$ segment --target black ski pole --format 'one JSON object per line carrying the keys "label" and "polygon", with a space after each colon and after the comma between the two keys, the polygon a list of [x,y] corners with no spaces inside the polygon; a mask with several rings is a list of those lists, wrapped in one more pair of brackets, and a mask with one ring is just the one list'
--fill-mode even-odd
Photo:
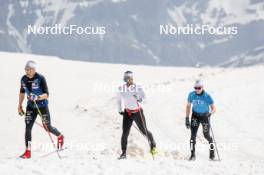
{"label": "black ski pole", "polygon": [[[147,140],[149,144],[150,146],[151,144],[151,143],[148,132],[146,125],[146,123],[145,123],[142,115],[141,108],[138,103],[137,99],[135,98],[137,106],[138,106],[139,110],[140,117],[145,131]],[[155,160],[155,158],[153,154],[151,153],[153,160]]]}
{"label": "black ski pole", "polygon": [[212,129],[210,117],[209,118],[209,122],[210,128],[212,135],[213,140],[216,152],[217,152],[218,158],[220,162],[221,160],[220,155],[218,150],[216,141],[214,135],[213,129]]}

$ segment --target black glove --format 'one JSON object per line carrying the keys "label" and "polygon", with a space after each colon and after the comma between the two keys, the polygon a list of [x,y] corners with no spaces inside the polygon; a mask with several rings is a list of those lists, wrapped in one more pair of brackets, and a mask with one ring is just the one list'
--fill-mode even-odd
{"label": "black glove", "polygon": [[124,114],[124,112],[119,112],[119,114],[123,116]]}
{"label": "black glove", "polygon": [[22,109],[20,113],[19,111],[19,115],[22,116],[25,114],[24,110]]}
{"label": "black glove", "polygon": [[186,117],[185,121],[185,125],[188,130],[190,128],[190,124],[189,117]]}

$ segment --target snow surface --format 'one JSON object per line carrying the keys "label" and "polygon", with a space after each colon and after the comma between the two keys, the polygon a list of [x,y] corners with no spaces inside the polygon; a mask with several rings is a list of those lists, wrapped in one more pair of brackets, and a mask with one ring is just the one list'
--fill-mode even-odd
{"label": "snow surface", "polygon": [[[0,52],[0,70],[1,90],[0,94],[1,120],[0,135],[1,139],[0,150],[0,174],[10,175],[25,174],[29,175],[54,174],[72,175],[93,174],[142,174],[146,175],[167,174],[208,174],[212,175],[223,174],[237,175],[252,174],[264,174],[263,161],[264,153],[263,149],[264,143],[263,133],[264,113],[263,102],[264,97],[263,66],[258,66],[247,68],[228,69],[212,68],[178,68],[89,63],[89,62],[66,61],[55,57],[51,57]],[[50,91],[50,108],[53,125],[64,133],[68,149],[59,153],[63,157],[60,161],[55,153],[45,157],[41,157],[52,150],[52,146],[46,133],[36,124],[33,129],[33,146],[32,159],[24,160],[17,158],[24,150],[24,119],[16,114],[20,79],[24,72],[24,64],[29,59],[34,59],[38,64],[38,71],[46,76]],[[129,140],[128,159],[122,161],[116,160],[120,152],[121,118],[117,112],[114,88],[122,83],[122,73],[126,70],[131,70],[135,72],[135,78],[137,83],[145,85],[148,100],[144,107],[148,126],[157,141],[159,153],[154,161],[149,154],[147,142],[133,126]],[[208,147],[200,129],[197,141],[197,159],[194,163],[186,160],[189,155],[188,144],[190,133],[184,126],[186,96],[192,89],[193,82],[197,77],[205,80],[207,90],[214,97],[218,112],[212,118],[212,123],[222,161],[208,161]],[[49,146],[49,150],[45,150],[40,144]],[[102,90],[104,84],[106,89]]]}

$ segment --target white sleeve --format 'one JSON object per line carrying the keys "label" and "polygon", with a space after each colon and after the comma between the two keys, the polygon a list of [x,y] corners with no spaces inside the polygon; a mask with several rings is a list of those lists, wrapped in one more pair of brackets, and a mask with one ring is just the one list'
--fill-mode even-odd
{"label": "white sleeve", "polygon": [[146,96],[144,91],[142,87],[143,86],[138,85],[137,90],[137,96],[142,99],[143,103],[146,99]]}
{"label": "white sleeve", "polygon": [[122,101],[120,91],[118,88],[117,97],[117,102],[118,112],[123,112],[122,107]]}

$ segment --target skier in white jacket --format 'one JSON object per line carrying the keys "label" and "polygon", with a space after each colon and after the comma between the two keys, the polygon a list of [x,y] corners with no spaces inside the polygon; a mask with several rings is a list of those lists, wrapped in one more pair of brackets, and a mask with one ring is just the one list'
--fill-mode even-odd
{"label": "skier in white jacket", "polygon": [[145,118],[142,107],[141,107],[139,103],[143,101],[145,98],[145,94],[142,87],[138,85],[133,82],[133,73],[130,71],[126,71],[124,74],[124,80],[125,84],[124,84],[118,88],[117,98],[119,114],[123,116],[123,125],[122,127],[123,131],[121,139],[121,144],[122,154],[120,155],[120,159],[126,159],[127,141],[129,135],[130,129],[133,123],[134,120],[140,132],[147,138],[150,145],[150,150],[151,154],[155,154],[157,153],[156,148],[156,144],[150,131],[148,131]]}

